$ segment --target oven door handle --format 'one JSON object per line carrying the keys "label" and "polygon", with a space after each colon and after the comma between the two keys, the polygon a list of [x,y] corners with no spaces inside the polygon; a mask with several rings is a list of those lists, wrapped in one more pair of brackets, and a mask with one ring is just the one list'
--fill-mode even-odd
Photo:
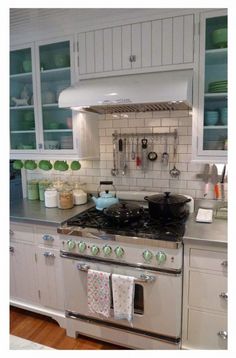
{"label": "oven door handle", "polygon": [[[144,274],[140,274],[140,276],[138,277],[134,277],[134,281],[137,282],[150,282],[150,283],[155,281],[156,279],[156,277],[152,275]],[[78,263],[77,266],[77,268],[78,270],[87,272],[90,268],[90,266],[86,264],[82,263]]]}

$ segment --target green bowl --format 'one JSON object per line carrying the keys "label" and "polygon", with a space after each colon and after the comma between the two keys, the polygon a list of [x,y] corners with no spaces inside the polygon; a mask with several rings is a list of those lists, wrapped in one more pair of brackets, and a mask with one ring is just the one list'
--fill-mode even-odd
{"label": "green bowl", "polygon": [[17,170],[19,170],[23,168],[23,166],[24,166],[22,161],[20,160],[15,160],[13,163],[13,168]]}
{"label": "green bowl", "polygon": [[32,70],[32,65],[30,60],[24,60],[22,64],[22,65],[24,72],[31,72]]}
{"label": "green bowl", "polygon": [[43,170],[47,171],[52,169],[52,165],[50,161],[46,160],[41,160],[39,163],[39,168]]}
{"label": "green bowl", "polygon": [[215,47],[216,46],[218,48],[226,48],[227,46],[227,28],[219,28],[221,29],[214,30],[212,33],[212,41]]}
{"label": "green bowl", "polygon": [[35,161],[33,160],[26,160],[24,163],[24,168],[28,170],[33,170],[37,168],[37,165]]}
{"label": "green bowl", "polygon": [[70,166],[71,170],[79,170],[81,167],[81,165],[79,161],[72,161]]}

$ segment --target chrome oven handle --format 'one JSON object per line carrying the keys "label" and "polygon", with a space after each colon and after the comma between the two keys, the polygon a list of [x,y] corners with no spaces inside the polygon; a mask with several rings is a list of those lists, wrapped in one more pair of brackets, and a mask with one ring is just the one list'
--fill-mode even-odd
{"label": "chrome oven handle", "polygon": [[81,271],[88,271],[90,268],[90,266],[86,264],[82,264],[78,263],[77,265],[77,269]]}

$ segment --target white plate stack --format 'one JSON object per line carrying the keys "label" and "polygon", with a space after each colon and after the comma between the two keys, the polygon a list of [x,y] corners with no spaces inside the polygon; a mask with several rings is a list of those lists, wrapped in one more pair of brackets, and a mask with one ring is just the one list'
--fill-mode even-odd
{"label": "white plate stack", "polygon": [[60,148],[63,149],[73,149],[73,137],[71,136],[62,136],[60,139]]}

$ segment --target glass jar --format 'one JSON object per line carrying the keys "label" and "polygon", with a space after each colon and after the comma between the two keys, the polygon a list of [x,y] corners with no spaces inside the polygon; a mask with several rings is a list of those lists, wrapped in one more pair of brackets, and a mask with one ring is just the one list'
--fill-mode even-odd
{"label": "glass jar", "polygon": [[61,209],[69,209],[73,207],[74,206],[73,191],[71,187],[69,186],[63,186],[58,192],[58,207]]}
{"label": "glass jar", "polygon": [[34,179],[35,180],[28,180],[27,183],[27,198],[30,200],[38,200],[39,198],[39,190],[38,181]]}
{"label": "glass jar", "polygon": [[43,180],[40,180],[38,184],[39,184],[39,197],[40,201],[44,201],[45,199],[44,193],[46,189],[50,186],[51,182],[50,181],[46,179],[41,179]]}
{"label": "glass jar", "polygon": [[49,186],[45,191],[44,193],[45,203],[45,207],[52,208],[56,208],[58,205],[58,194],[57,190],[53,186]]}

